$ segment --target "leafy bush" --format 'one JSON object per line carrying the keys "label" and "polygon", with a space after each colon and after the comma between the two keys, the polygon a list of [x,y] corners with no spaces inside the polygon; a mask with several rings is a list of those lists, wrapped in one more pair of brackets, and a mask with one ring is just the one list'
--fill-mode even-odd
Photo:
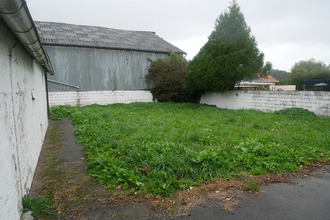
{"label": "leafy bush", "polygon": [[22,200],[23,210],[24,211],[30,211],[32,212],[31,216],[36,217],[40,214],[42,213],[52,215],[53,213],[53,212],[49,210],[50,205],[47,199],[42,198],[44,197],[38,196],[34,197],[25,195]]}
{"label": "leafy bush", "polygon": [[295,117],[317,117],[314,112],[308,110],[303,108],[289,108],[273,112],[278,115],[292,116]]}
{"label": "leafy bush", "polygon": [[151,61],[151,65],[146,76],[146,81],[153,84],[154,87],[150,90],[153,95],[153,98],[161,102],[196,102],[196,99],[192,93],[184,88],[184,80],[186,76],[187,72],[187,62],[182,54],[171,53],[170,57],[167,59],[159,59],[156,61]]}

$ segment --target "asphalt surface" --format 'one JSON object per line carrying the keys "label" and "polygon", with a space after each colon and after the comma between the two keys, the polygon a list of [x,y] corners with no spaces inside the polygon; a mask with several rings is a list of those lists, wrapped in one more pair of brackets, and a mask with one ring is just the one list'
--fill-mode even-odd
{"label": "asphalt surface", "polygon": [[260,194],[254,195],[246,193],[244,197],[234,209],[233,212],[225,212],[219,209],[215,209],[213,203],[216,201],[211,201],[196,208],[192,212],[190,216],[185,216],[177,219],[228,219],[266,219],[273,220],[278,219],[307,220],[318,219],[323,220],[330,219],[330,166],[326,166],[322,168],[322,177],[309,177],[301,179],[297,179],[295,184],[278,183],[261,187]]}

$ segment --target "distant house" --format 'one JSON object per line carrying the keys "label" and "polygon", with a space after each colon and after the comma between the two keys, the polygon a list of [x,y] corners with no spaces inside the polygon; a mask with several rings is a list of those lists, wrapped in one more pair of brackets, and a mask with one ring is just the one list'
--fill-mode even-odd
{"label": "distant house", "polygon": [[248,81],[240,81],[237,85],[236,83],[235,89],[240,90],[271,90],[271,87],[276,85],[275,84],[279,82],[279,81],[274,78],[270,75],[268,75],[266,76],[261,77],[259,76],[258,78]]}
{"label": "distant house", "polygon": [[48,125],[46,85],[47,72],[53,74],[53,70],[46,53],[42,46],[30,14],[25,1],[21,0],[0,0],[0,74],[1,78],[0,83],[0,193],[0,219],[20,219],[22,212],[22,197],[29,192]]}
{"label": "distant house", "polygon": [[144,91],[152,87],[145,80],[145,75],[147,74],[150,60],[156,60],[160,58],[167,58],[171,52],[184,53],[184,52],[158,36],[154,32],[142,31],[130,31],[90,26],[68,24],[48,22],[36,22],[36,26],[38,30],[43,46],[46,48],[55,70],[56,75],[49,77],[48,87],[50,92],[50,101],[51,105],[69,104],[72,105],[83,105],[95,103],[102,104],[106,104],[118,102],[151,101],[152,97],[149,91]]}

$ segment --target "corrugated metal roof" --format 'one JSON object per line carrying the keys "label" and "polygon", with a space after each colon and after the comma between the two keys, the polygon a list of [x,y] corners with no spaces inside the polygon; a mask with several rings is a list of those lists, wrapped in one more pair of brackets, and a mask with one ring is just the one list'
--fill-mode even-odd
{"label": "corrugated metal roof", "polygon": [[90,47],[101,48],[116,49],[129,50],[155,52],[168,53],[172,51],[181,53],[185,53],[185,52],[164,40],[153,32],[143,31],[134,31],[120,30],[108,28],[93,26],[77,25],[60,23],[35,21],[35,24],[42,42],[45,45],[63,45],[67,46]]}

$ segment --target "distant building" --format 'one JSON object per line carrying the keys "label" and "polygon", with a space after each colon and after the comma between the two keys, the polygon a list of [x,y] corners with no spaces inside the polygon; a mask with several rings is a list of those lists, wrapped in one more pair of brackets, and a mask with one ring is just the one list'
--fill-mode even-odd
{"label": "distant building", "polygon": [[270,86],[270,90],[273,91],[296,91],[296,85],[277,85],[273,86]]}
{"label": "distant building", "polygon": [[304,80],[304,91],[330,91],[330,79],[306,79],[308,80]]}
{"label": "distant building", "polygon": [[[61,104],[82,105],[95,103],[102,104],[108,104],[118,101],[123,102],[146,101],[151,101],[152,97],[147,89],[151,88],[151,85],[146,83],[145,76],[148,72],[148,68],[151,60],[155,61],[161,58],[167,58],[172,51],[184,54],[185,52],[174,46],[158,36],[154,32],[142,31],[130,31],[90,26],[68,24],[48,22],[36,22],[36,26],[38,30],[43,46],[46,48],[55,70],[56,75],[49,77],[48,85],[50,93],[50,101],[52,105]],[[54,92],[63,92],[56,95]]]}
{"label": "distant building", "polygon": [[257,78],[252,80],[246,81],[240,81],[237,85],[236,83],[235,89],[240,90],[271,90],[271,87],[278,83],[279,81],[274,78],[270,75],[266,75],[268,76],[260,77],[260,76]]}

